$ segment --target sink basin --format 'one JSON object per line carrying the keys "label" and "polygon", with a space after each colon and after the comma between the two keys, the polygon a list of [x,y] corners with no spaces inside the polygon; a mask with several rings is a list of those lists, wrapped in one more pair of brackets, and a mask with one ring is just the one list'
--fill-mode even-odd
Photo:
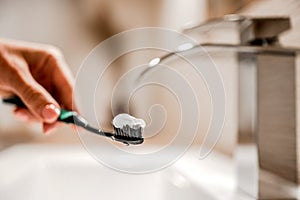
{"label": "sink basin", "polygon": [[0,153],[0,199],[19,200],[41,200],[54,199],[58,200],[67,199],[77,200],[86,199],[97,199],[114,200],[118,199],[129,200],[141,199],[146,200],[174,200],[185,199],[194,200],[203,199],[207,200],[224,199],[236,199],[235,188],[234,166],[231,159],[217,153],[210,154],[206,159],[202,160],[197,159],[197,150],[190,150],[180,159],[175,164],[160,171],[153,173],[138,175],[128,174],[115,171],[102,165],[92,158],[81,145],[25,144],[14,146]]}

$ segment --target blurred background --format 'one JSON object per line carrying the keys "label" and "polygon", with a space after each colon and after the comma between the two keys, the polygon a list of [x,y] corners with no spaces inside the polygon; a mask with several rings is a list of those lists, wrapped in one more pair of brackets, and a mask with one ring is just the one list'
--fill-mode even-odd
{"label": "blurred background", "polygon": [[[20,1],[10,0],[0,0],[0,37],[55,45],[61,49],[74,75],[75,75],[84,59],[95,46],[102,41],[116,34],[133,28],[148,27],[163,27],[181,31],[188,25],[198,24],[202,22],[228,14],[236,13],[253,16],[271,16],[278,15],[291,17],[292,29],[281,36],[280,40],[283,45],[300,47],[300,2],[296,0],[168,0],[45,0],[24,0]],[[0,104],[0,149],[19,143],[27,142],[66,143],[80,143],[75,131],[66,126],[61,127],[49,136],[43,136],[40,125],[29,125],[18,121],[12,116],[11,107]],[[236,65],[235,60],[216,55],[215,62],[223,66],[234,66],[232,67],[223,67],[219,69],[223,77],[228,101],[226,102],[227,110],[224,131],[217,146],[218,150],[231,156],[235,143],[237,124],[237,97],[235,91],[237,90]],[[134,56],[122,57],[114,62],[107,79],[107,86],[100,91],[105,98],[97,110],[101,115],[100,120],[103,127],[109,129],[112,117],[110,105],[110,96],[114,84],[130,66],[140,63],[147,63],[156,53],[150,51],[145,57],[145,51]],[[235,41],[235,36],[225,32],[217,34],[205,35],[197,38],[198,42],[207,41]],[[202,120],[195,143],[201,143],[209,126],[210,114],[210,105],[201,113],[207,113]],[[151,99],[158,99],[162,102],[166,102],[167,106],[173,113],[178,114],[168,96],[152,89],[146,96]],[[200,94],[202,108],[209,104],[208,94]],[[154,144],[163,144],[169,137],[165,133],[165,137],[155,140]],[[151,100],[145,102],[145,96],[137,106],[137,113],[139,108],[146,106]],[[118,112],[122,112],[122,102],[120,98]],[[167,127],[165,132],[172,133],[172,127]],[[168,122],[175,124],[177,119],[173,118]],[[160,55],[165,52],[155,52]],[[108,52],[114,50],[108,48]]]}

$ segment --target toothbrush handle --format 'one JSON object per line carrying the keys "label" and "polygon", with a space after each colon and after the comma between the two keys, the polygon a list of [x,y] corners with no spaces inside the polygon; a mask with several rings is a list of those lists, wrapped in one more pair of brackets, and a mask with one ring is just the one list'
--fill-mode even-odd
{"label": "toothbrush handle", "polygon": [[2,102],[8,104],[12,104],[22,108],[26,108],[26,106],[20,98],[16,96],[12,96],[14,97],[6,98],[2,99]]}
{"label": "toothbrush handle", "polygon": [[[76,112],[63,109],[60,109],[61,112],[57,120],[58,121],[70,124],[70,123],[83,128],[93,133],[103,136],[111,138],[115,135],[113,133],[107,132],[94,128],[88,124],[87,120],[85,119]],[[18,107],[26,108],[26,106],[18,96],[12,96],[14,97],[6,98],[2,99],[3,103],[19,106]],[[117,139],[115,140],[120,141],[122,140],[117,140]]]}
{"label": "toothbrush handle", "polygon": [[[2,99],[2,101],[3,103],[15,105],[22,108],[27,108],[26,106],[21,99],[17,96],[15,96],[11,97]],[[57,120],[58,121],[62,121],[68,123],[74,123],[74,121],[69,120],[65,120],[62,115],[66,115],[66,113],[70,113],[73,111],[69,111],[62,109],[61,110],[61,114]]]}

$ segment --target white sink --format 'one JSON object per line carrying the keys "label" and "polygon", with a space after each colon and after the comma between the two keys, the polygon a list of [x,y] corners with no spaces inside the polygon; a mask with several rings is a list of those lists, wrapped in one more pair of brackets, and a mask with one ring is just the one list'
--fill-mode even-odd
{"label": "white sink", "polygon": [[108,168],[100,164],[96,161],[79,145],[56,145],[34,144],[14,146],[0,153],[0,199],[7,200],[55,200],[61,200],[65,199],[76,200],[88,199],[91,200],[96,199],[115,200],[119,199],[128,200],[172,200],[177,200],[181,199],[196,200],[202,199],[206,200],[225,199],[236,199],[235,188],[234,166],[231,159],[216,153],[212,153],[206,159],[202,160],[197,159],[197,152],[191,150],[170,167],[154,173],[140,175],[136,175],[121,173]]}

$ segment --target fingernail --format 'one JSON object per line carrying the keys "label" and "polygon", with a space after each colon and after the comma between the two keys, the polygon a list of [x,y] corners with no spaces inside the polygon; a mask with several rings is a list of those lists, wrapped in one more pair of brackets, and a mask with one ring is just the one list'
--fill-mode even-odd
{"label": "fingernail", "polygon": [[47,123],[51,123],[57,120],[57,119],[60,114],[60,109],[53,104],[49,104],[45,106],[42,112],[42,115],[44,119]]}

